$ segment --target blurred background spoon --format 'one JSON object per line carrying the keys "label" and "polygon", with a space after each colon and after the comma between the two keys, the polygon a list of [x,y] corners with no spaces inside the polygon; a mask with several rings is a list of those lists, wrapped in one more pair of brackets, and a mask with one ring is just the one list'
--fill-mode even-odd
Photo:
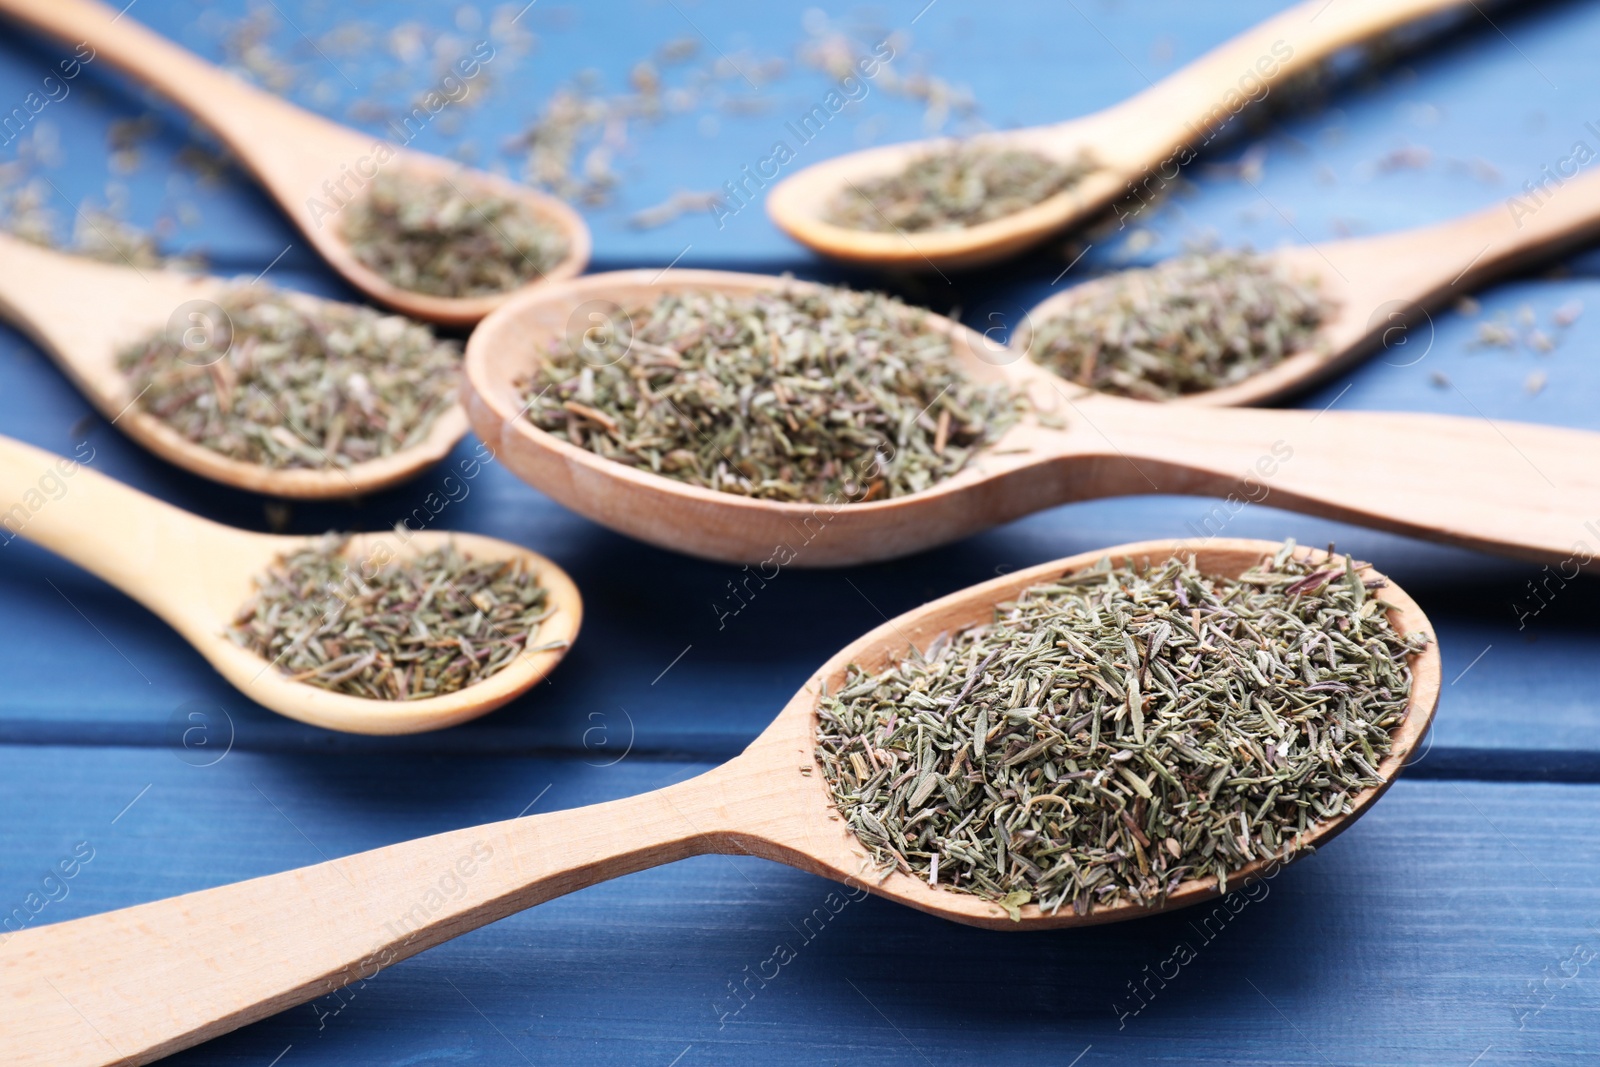
{"label": "blurred background spoon", "polygon": [[[1183,395],[1166,402],[1207,406],[1240,406],[1277,401],[1380,349],[1393,349],[1403,357],[1422,358],[1403,349],[1420,314],[1464,295],[1493,278],[1592,240],[1600,230],[1600,177],[1600,173],[1573,178],[1538,195],[1522,197],[1445,222],[1389,234],[1310,245],[1286,246],[1260,254],[1295,278],[1313,281],[1332,307],[1333,315],[1319,327],[1316,343],[1233,385]],[[1114,283],[1109,277],[1086,282],[1050,296],[1028,311],[1009,343],[1038,360],[1042,354],[1033,351],[1036,336],[1042,325],[1095,287]]]}
{"label": "blurred background spoon", "polygon": [[281,556],[320,544],[320,537],[265,535],[216,524],[136,491],[70,460],[0,436],[0,524],[7,538],[18,535],[70,560],[136,599],[174,628],[231,683],[252,700],[290,718],[331,729],[364,734],[403,734],[438,729],[478,717],[505,704],[545,677],[564,656],[581,623],[582,601],[571,579],[556,564],[515,544],[477,535],[439,531],[414,531],[404,542],[390,533],[353,534],[345,552],[351,559],[364,559],[382,544],[393,558],[404,559],[451,544],[476,560],[522,560],[546,590],[553,612],[538,630],[539,643],[564,642],[557,648],[518,654],[496,674],[452,693],[410,701],[368,699],[292,681],[275,667],[229,638],[228,627],[255,590],[255,579]]}
{"label": "blurred background spoon", "polygon": [[1010,256],[1088,218],[1121,197],[1158,193],[1241,109],[1261,99],[1285,79],[1312,69],[1336,51],[1411,21],[1465,4],[1460,0],[1306,0],[1253,27],[1122,103],[1064,123],[982,135],[983,145],[1036,152],[1066,164],[1086,153],[1095,169],[1067,189],[1032,207],[983,223],[959,229],[918,231],[849,229],[825,219],[835,198],[860,183],[895,173],[928,153],[958,143],[943,139],[889,145],[847,154],[804,168],[774,186],[765,200],[772,220],[795,239],[826,256],[883,267],[916,271],[977,265]]}
{"label": "blurred background spoon", "polygon": [[[438,414],[423,441],[385,456],[340,467],[331,462],[324,468],[273,467],[234,458],[190,440],[162,419],[134,406],[137,399],[117,361],[119,351],[169,327],[174,318],[191,313],[212,321],[226,313],[216,303],[234,283],[220,278],[156,269],[137,270],[55,252],[0,233],[0,313],[44,348],[107,419],[129,436],[164,459],[201,476],[242,489],[284,497],[306,499],[359,497],[407,480],[445,457],[468,429],[464,411],[455,403]],[[220,324],[209,320],[200,327],[216,331]],[[295,298],[313,302],[319,299],[298,293]]]}
{"label": "blurred background spoon", "polygon": [[1,13],[68,44],[87,42],[100,58],[153,88],[202,121],[258,180],[326,261],[350,282],[379,302],[418,319],[454,325],[472,325],[517,290],[469,297],[446,297],[400,288],[356,258],[342,232],[338,197],[331,198],[335,214],[325,218],[330,195],[323,185],[354,179],[358,190],[382,170],[408,172],[455,186],[467,198],[488,194],[519,200],[562,233],[566,241],[565,258],[523,288],[577,275],[587,262],[592,242],[583,220],[563,202],[515,182],[437,157],[389,145],[383,138],[349,129],[245,83],[138,24],[127,13],[91,0],[0,0]]}

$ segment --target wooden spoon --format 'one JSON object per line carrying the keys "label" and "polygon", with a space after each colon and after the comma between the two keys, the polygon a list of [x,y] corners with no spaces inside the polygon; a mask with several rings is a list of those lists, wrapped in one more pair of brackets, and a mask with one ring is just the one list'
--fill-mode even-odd
{"label": "wooden spoon", "polygon": [[122,11],[91,0],[0,0],[0,11],[68,45],[86,42],[94,51],[94,62],[104,61],[147,84],[202,121],[258,179],[324,259],[346,279],[378,301],[421,320],[470,326],[507,298],[510,292],[460,298],[442,297],[398,288],[354,257],[343,234],[339,212],[381,169],[402,169],[456,185],[465,196],[483,193],[520,199],[563,232],[567,242],[566,258],[527,287],[577,275],[587,262],[592,242],[581,218],[564,203],[515,182],[426,154],[398,148],[387,139],[354,131],[251,86],[145,28]]}
{"label": "wooden spoon", "polygon": [[[1539,196],[1526,196],[1443,223],[1390,234],[1305,246],[1289,246],[1263,254],[1296,277],[1313,280],[1334,307],[1333,317],[1322,326],[1315,343],[1274,366],[1233,385],[1176,398],[1168,403],[1214,406],[1250,405],[1278,400],[1380,349],[1389,349],[1408,364],[1424,358],[1428,342],[1416,319],[1419,314],[1464,294],[1493,277],[1589,241],[1600,233],[1600,173],[1571,179]],[[1010,342],[1030,355],[1037,328],[1093,286],[1110,284],[1101,278],[1057,293],[1029,310]]]}
{"label": "wooden spoon", "polygon": [[133,406],[137,398],[116,360],[121,349],[167,327],[175,318],[214,330],[223,311],[215,303],[233,283],[221,278],[150,269],[138,270],[53,252],[0,233],[0,315],[24,331],[49,354],[104,416],[129,436],[164,459],[201,476],[242,489],[289,498],[310,499],[362,496],[408,480],[443,459],[467,432],[467,419],[458,403],[440,412],[425,438],[416,445],[347,467],[274,468],[233,458],[189,440],[163,420]]}
{"label": "wooden spoon", "polygon": [[[1035,930],[1123,921],[1217,897],[1215,877],[1183,882],[1162,907],[1122,905],[1048,914],[1029,904],[1014,923],[998,905],[897,872],[881,878],[836,812],[814,753],[815,708],[822,685],[837,691],[851,663],[877,671],[943,633],[992,619],[993,607],[1029,586],[1109,557],[1117,561],[1161,561],[1189,546],[1149,541],[1044,564],[960,591],[883,624],[830,658],[744,753],[717,769],[661,790],[590,807],[530,816],[402,843],[308,867],[11,935],[0,953],[0,1019],[12,1050],[9,1063],[71,1067],[148,1062],[375,974],[389,964],[529,906],[612,878],[701,853],[754,854],[846,883],[852,896],[871,892],[943,918],[998,930]],[[1412,657],[1413,687],[1407,711],[1378,770],[1379,783],[1353,797],[1351,813],[1309,828],[1299,847],[1323,845],[1369,808],[1396,776],[1431,722],[1441,679],[1436,644]],[[1197,564],[1207,574],[1235,577],[1278,548],[1268,541],[1220,540],[1196,550]],[[1410,597],[1391,583],[1382,592],[1397,631],[1431,633],[1429,622]],[[1258,861],[1229,876],[1230,888],[1273,872],[1283,861]],[[436,891],[449,878],[452,895]]]}
{"label": "wooden spoon", "polygon": [[[1547,563],[1571,559],[1574,542],[1593,536],[1584,524],[1600,521],[1600,434],[1475,418],[1393,413],[1183,408],[1090,393],[957,323],[927,313],[925,323],[950,335],[959,362],[974,379],[1007,382],[1028,397],[1034,410],[955,475],[917,493],[864,503],[783,503],[712,491],[611,461],[537,428],[525,417],[525,381],[553,342],[568,335],[574,313],[600,303],[623,309],[652,304],[668,292],[697,289],[736,294],[819,287],[773,276],[694,270],[636,270],[591,275],[519,297],[487,318],[468,339],[463,400],[475,430],[510,470],[567,507],[631,536],[692,555],[762,566],[833,566],[902,556],[1060,503],[1148,492],[1224,497],[1190,525],[1201,539],[1218,536],[1241,507],[1256,502]],[[1040,416],[1064,420],[1065,430],[1043,426]]]}
{"label": "wooden spoon", "polygon": [[896,173],[919,157],[955,143],[947,139],[903,143],[847,154],[803,169],[776,185],[767,196],[767,209],[774,222],[800,242],[827,256],[900,269],[921,270],[978,265],[1011,255],[1087,218],[1121,197],[1157,194],[1247,104],[1261,99],[1285,79],[1311,69],[1338,50],[1418,18],[1461,5],[1461,0],[1306,0],[1248,30],[1122,103],[1069,122],[984,135],[984,144],[1032,151],[1067,162],[1086,153],[1097,168],[1069,189],[1020,212],[956,231],[874,232],[846,228],[824,221],[828,208],[841,192],[863,181]]}
{"label": "wooden spoon", "polygon": [[[254,579],[279,557],[317,543],[319,538],[257,534],[210,522],[136,491],[73,461],[0,436],[0,538],[24,537],[75,563],[133,597],[173,627],[232,684],[252,700],[290,718],[331,729],[368,734],[404,734],[436,729],[476,718],[503,705],[545,677],[565,654],[565,647],[520,655],[495,675],[455,693],[411,701],[382,701],[343,694],[292,681],[256,654],[235,644],[225,633],[240,608],[255,590]],[[522,559],[538,576],[555,611],[537,633],[539,643],[574,640],[581,622],[582,602],[570,578],[554,563],[519,546],[488,537],[441,531],[418,531],[403,542],[395,533],[354,534],[346,551],[353,559],[405,559],[452,543],[477,559]]]}

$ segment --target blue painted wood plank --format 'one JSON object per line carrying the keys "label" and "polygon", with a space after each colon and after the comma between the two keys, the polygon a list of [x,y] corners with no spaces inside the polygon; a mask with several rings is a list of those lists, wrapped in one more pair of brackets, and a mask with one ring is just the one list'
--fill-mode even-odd
{"label": "blue painted wood plank", "polygon": [[[821,1063],[850,1062],[1253,1063],[1588,1063],[1595,1045],[1599,786],[1468,779],[1600,780],[1594,583],[1554,583],[1537,568],[1250,506],[1228,521],[1227,534],[1336,542],[1390,571],[1431,611],[1445,653],[1447,682],[1431,746],[1388,798],[1348,834],[1225,916],[1189,913],[1111,929],[1013,938],[955,927],[871,900],[817,921],[828,883],[747,857],[695,859],[558,900],[404,963],[348,996],[301,1008],[176,1058],[173,1063]],[[738,751],[829,653],[882,618],[998,572],[1120,541],[1193,534],[1209,503],[1154,496],[1062,507],[937,551],[847,573],[788,572],[731,600],[742,573],[633,544],[570,514],[493,466],[430,523],[529,543],[571,571],[587,597],[586,633],[549,683],[490,718],[426,738],[360,739],[302,727],[244,702],[152,616],[92,578],[19,541],[0,547],[0,909],[23,905],[48,868],[87,841],[95,854],[36,921],[52,921],[252,876],[451,827],[617,797],[678,780]],[[1414,226],[1505,199],[1593,130],[1600,6],[1545,3],[1497,7],[1388,69],[1242,129],[1192,167],[1184,191],[1090,249],[1059,285],[1210,238],[1259,246]],[[590,211],[598,267],[661,263],[778,270],[894,290],[980,327],[1011,328],[1076,253],[1054,247],[1000,268],[949,279],[885,279],[817,264],[749,207],[719,229],[706,213],[636,232],[626,216],[681,189],[713,189],[759,157],[828,82],[798,68],[772,84],[764,113],[705,108],[634,129],[618,160],[626,182],[614,206]],[[1600,390],[1599,253],[1485,292],[1478,316],[1442,309],[1404,352],[1387,354],[1295,400],[1299,406],[1431,411],[1600,429],[1591,399]],[[914,20],[908,65],[971,86],[995,126],[1047,121],[1110,104],[1281,6],[1268,0],[1236,4],[966,5],[944,0]],[[39,117],[52,178],[71,201],[124,185],[129,217],[147,226],[191,200],[199,217],[170,228],[169,249],[207,248],[220,271],[255,274],[285,250],[273,276],[286,285],[349,297],[267,201],[236,173],[210,186],[177,165],[188,123],[166,111],[131,174],[111,173],[104,152],[109,125],[147,110],[138,91],[95,68]],[[492,93],[421,135],[417,146],[515,167],[500,147],[584,67],[615,91],[635,61],[671,37],[702,35],[702,57],[792,54],[806,5],[689,1],[531,7],[532,54],[496,53]],[[261,530],[269,523],[261,498],[214,487],[143,454],[97,417],[37,349],[0,328],[0,431],[64,453],[87,438],[98,469],[203,515]],[[479,32],[457,4],[281,2],[273,44],[303,72],[290,94],[339,119],[394,70],[380,43],[327,62],[302,40],[350,18],[466,37]],[[386,528],[444,485],[445,467],[356,505],[295,505],[288,529]],[[798,161],[921,133],[921,107],[874,91]],[[1547,356],[1472,347],[1477,322],[1530,307],[1541,324],[1576,299],[1590,307]],[[137,6],[133,14],[212,59],[246,0]],[[21,100],[61,51],[9,32],[0,35],[0,102]],[[868,15],[831,13],[862,35],[910,23],[921,3]],[[175,713],[208,709],[208,748],[183,747]],[[387,86],[401,97],[427,83],[422,63]],[[1248,153],[1262,168],[1246,186],[1228,168]],[[793,945],[794,962],[768,973],[779,943]]]}
{"label": "blue painted wood plank", "polygon": [[[1600,28],[1600,14],[1589,4],[1495,6],[1493,15],[1470,18],[1381,77],[1350,85],[1331,100],[1313,98],[1270,125],[1265,170],[1250,187],[1207,168],[1234,156],[1241,144],[1219,146],[1190,175],[1201,191],[1183,226],[1151,221],[1166,251],[1207,232],[1262,245],[1329,238],[1347,229],[1381,231],[1433,221],[1502,199],[1569,153],[1576,138],[1600,145],[1584,123],[1600,119],[1587,105],[1600,81],[1587,47]],[[794,61],[809,5],[702,0],[680,4],[633,2],[533,8],[519,26],[538,38],[526,55],[502,39],[479,94],[444,112],[415,138],[416,147],[439,152],[466,151],[481,164],[517,171],[522,162],[503,147],[527,128],[551,93],[586,73],[607,93],[623,92],[631,69],[674,37],[698,40],[701,54],[688,66],[662,68],[667,86],[687,86],[691,71],[722,59],[753,73],[764,59],[784,59],[789,68],[759,91],[727,70],[700,105],[632,126],[615,159],[624,183],[612,206],[590,210],[598,263],[738,261],[771,265],[807,259],[752,206],[719,226],[709,212],[696,211],[658,230],[632,230],[628,217],[683,190],[715,190],[772,153],[775,140],[793,141],[797,166],[860,147],[923,135],[923,106],[873,86],[818,137],[801,145],[784,124],[814,106],[833,85],[825,75]],[[830,24],[870,44],[896,33],[900,76],[927,73],[971,90],[983,122],[1001,128],[1065,119],[1113,104],[1283,6],[1270,0],[1241,1],[1222,8],[1151,0],[1122,5],[935,5],[926,11],[834,12]],[[295,240],[292,229],[236,174],[214,189],[201,186],[174,164],[190,123],[170,112],[130,175],[109,172],[103,147],[107,124],[146,111],[140,92],[92,63],[71,94],[40,113],[62,158],[52,175],[69,198],[101,197],[108,178],[126,186],[132,217],[148,225],[193,197],[202,218],[171,237],[175,247],[206,247],[226,263],[265,263]],[[386,126],[351,109],[375,98],[391,104],[436,86],[430,62],[393,59],[386,41],[394,27],[416,26],[426,42],[444,33],[466,44],[495,35],[469,18],[457,26],[457,8],[414,1],[378,5],[283,4],[265,41],[294,77],[288,95],[313,109],[380,134]],[[143,6],[135,15],[209,59],[222,62],[229,30],[250,9],[245,0]],[[23,100],[65,51],[10,33],[0,45],[0,100]],[[342,49],[326,40],[330,30],[353,19],[369,26],[371,43]],[[725,101],[751,97],[762,102],[747,109]],[[288,262],[312,265],[300,248]]]}
{"label": "blue painted wood plank", "polygon": [[[1020,935],[969,930],[877,900],[827,899],[833,884],[754,858],[704,857],[607,883],[523,913],[394,967],[341,998],[324,998],[172,1059],[173,1064],[269,1064],[289,1064],[532,1063],[901,1063],[1090,1063],[1431,1064],[1590,1063],[1597,1033],[1600,882],[1600,787],[1401,781],[1371,813],[1325,849],[1229,904],[1099,929]],[[0,810],[28,816],[7,821],[0,904],[19,906],[56,861],[88,846],[94,853],[36,919],[50,922],[255,875],[469,823],[608,799],[684,778],[705,765],[630,758],[607,768],[572,760],[229,754],[213,766],[189,766],[169,751],[1,746]]]}
{"label": "blue painted wood plank", "polygon": [[[739,606],[729,587],[747,576],[628,543],[561,509],[493,468],[430,523],[505,536],[544,551],[575,573],[589,601],[588,631],[552,683],[490,719],[435,739],[364,741],[303,728],[244,703],[170,633],[103,585],[18,542],[0,549],[0,587],[8,598],[0,632],[17,684],[0,697],[0,738],[34,742],[71,736],[160,745],[173,710],[196,699],[226,708],[245,747],[389,751],[436,743],[466,751],[569,749],[627,737],[648,752],[726,755],[738,750],[825,655],[881,618],[994,573],[1101,545],[1154,536],[1190,536],[1211,505],[1190,499],[1153,498],[1062,507],[938,552],[845,576],[787,572]],[[1594,72],[1573,60],[1592,8],[1561,3],[1495,17],[1512,41],[1479,26],[1445,35],[1439,52],[1338,96],[1334,112],[1289,116],[1268,128],[1261,191],[1312,237],[1307,211],[1342,218],[1338,195],[1387,206],[1376,228],[1426,221],[1509,190],[1449,161],[1470,158],[1471,137],[1485,138],[1483,151],[1533,167],[1545,138],[1583,119],[1579,89]],[[1489,775],[1538,773],[1541,752],[1562,777],[1592,775],[1597,707],[1583,662],[1595,653],[1593,594],[1586,582],[1562,586],[1535,569],[1252,506],[1229,522],[1228,534],[1335,541],[1394,572],[1433,611],[1453,678],[1437,726],[1435,767],[1468,766]],[[1005,102],[995,121],[1038,121],[1042,109],[1087,110],[1137,86],[1137,70],[1156,75],[1259,16],[1255,7],[1208,13],[1184,7],[972,13],[940,4],[917,24],[918,46],[972,57],[954,68],[987,99]],[[1540,323],[1574,301],[1600,304],[1584,259],[1570,281],[1527,280],[1490,291],[1477,318],[1443,309],[1403,353],[1387,353],[1299,400],[1303,406],[1424,410],[1598,428],[1590,399],[1600,387],[1596,315],[1579,318],[1550,356],[1473,349],[1475,322],[1532,308]],[[614,83],[635,54],[682,31],[682,18],[729,33],[722,46],[784,51],[798,38],[799,11],[617,5],[559,15],[530,11],[542,50],[496,72],[505,79],[462,127],[483,142],[510,134],[528,106],[584,63],[600,64]],[[89,437],[100,469],[201,514],[253,528],[267,523],[261,500],[199,481],[140,452],[105,425],[37,351],[10,331],[0,331],[0,429],[65,452]],[[143,148],[144,163],[127,179],[135,216],[145,219],[198,188],[201,237],[228,242],[224,262],[257,270],[293,238],[266,203],[237,178],[212,191],[181,176],[171,163],[181,139],[176,128]],[[1200,167],[1194,195],[1172,200],[1143,224],[1155,240],[1145,259],[1211,229],[1237,241],[1279,226],[1262,244],[1293,235],[1279,215],[1238,199],[1245,186]],[[1047,253],[978,276],[904,284],[903,293],[941,308],[959,305],[974,326],[1010,325],[1058,271]],[[142,107],[116,87],[85,76],[76,93],[40,115],[59,129],[70,195],[100,186],[107,124]],[[290,529],[386,528],[443,486],[448,467],[358,505],[295,506]],[[702,181],[713,157],[670,123],[640,140],[661,180]],[[175,4],[138,13],[203,53],[218,56],[221,23],[240,8],[218,3],[197,19]],[[873,279],[823,268],[763,239],[694,252],[695,261],[737,267],[740,255],[777,256],[809,277]],[[417,6],[346,12],[294,7],[293,21],[312,34],[351,14],[449,28],[438,9]],[[51,47],[11,41],[0,47],[0,90],[23,92]],[[642,262],[663,251],[612,222],[596,221],[601,255]],[[1427,166],[1384,174],[1366,166],[1404,136],[1433,146]],[[293,252],[274,271],[282,283],[338,296],[349,292]],[[882,137],[913,133],[914,107],[873,98],[861,119],[883,118]],[[1091,250],[1063,285],[1123,260],[1125,247]],[[1323,157],[1342,183],[1333,194],[1307,168]],[[277,43],[308,69],[323,62],[303,45]],[[758,143],[732,121],[711,142]],[[297,90],[311,104],[332,77],[327,70]],[[1009,65],[992,61],[1020,35],[1031,41]],[[1532,695],[1541,713],[1536,731],[1520,713]],[[1521,387],[1535,370],[1549,379],[1537,396]],[[1035,34],[1013,33],[1022,17],[1038,20]],[[1549,97],[1541,74],[1569,90]],[[797,72],[793,92],[815,89]]]}
{"label": "blue painted wood plank", "polygon": [[[740,749],[831,652],[888,616],[1000,572],[1101,546],[1158,536],[1193,537],[1212,505],[1197,499],[1156,497],[1066,506],[912,559],[840,573],[788,570],[766,584],[735,568],[694,561],[630,542],[560,508],[495,466],[469,482],[459,477],[469,442],[444,467],[359,505],[295,505],[289,529],[311,533],[331,527],[387,529],[397,521],[491,534],[530,545],[572,572],[587,600],[586,631],[552,680],[496,715],[434,739],[354,739],[304,727],[253,706],[220,680],[176,635],[103,583],[19,539],[0,545],[0,661],[15,681],[0,696],[0,739],[35,741],[79,737],[161,744],[172,712],[189,701],[204,700],[228,710],[244,747],[349,747],[376,752],[439,744],[470,750],[577,749],[626,737],[647,751],[727,756]],[[1440,748],[1598,752],[1597,702],[1585,668],[1600,647],[1592,582],[1550,583],[1538,568],[1252,506],[1230,519],[1222,533],[1338,544],[1377,562],[1420,598],[1437,625],[1450,679],[1436,729]],[[86,439],[94,450],[92,466],[199,514],[253,528],[267,528],[261,499],[211,485],[150,457],[104,423],[41,354],[13,337],[0,368],[0,429],[65,454]],[[1544,366],[1569,385],[1540,396],[1556,411],[1576,415],[1600,385],[1600,366],[1569,344],[1548,357],[1466,352],[1459,322],[1422,365],[1435,360],[1497,416],[1523,404],[1523,393],[1494,382],[1507,365]],[[1369,375],[1412,382],[1421,371],[1375,363],[1350,374],[1341,407],[1385,406]],[[452,502],[435,516],[422,505],[431,491]],[[1446,408],[1452,397],[1436,389],[1416,395]],[[1536,730],[1522,712],[1532,697],[1541,711]],[[1485,303],[1514,307],[1520,294]]]}

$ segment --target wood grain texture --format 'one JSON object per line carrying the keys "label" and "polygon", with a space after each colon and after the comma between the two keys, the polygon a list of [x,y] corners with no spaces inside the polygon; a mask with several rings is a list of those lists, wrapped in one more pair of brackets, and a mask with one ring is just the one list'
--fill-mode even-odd
{"label": "wood grain texture", "polygon": [[[763,1055],[784,1063],[1067,1062],[1093,1044],[1080,1063],[1361,1064],[1467,1063],[1491,1044],[1501,1062],[1586,1063],[1600,999],[1589,965],[1567,964],[1575,947],[1597,945],[1586,918],[1600,903],[1593,871],[1600,789],[1557,785],[1413,782],[1406,778],[1347,834],[1228,908],[1191,909],[1137,923],[1014,936],[949,924],[758,858],[707,856],[628,876],[542,905],[171,1059],[173,1065],[267,1064],[291,1045],[283,1064],[504,1063],[671,1063],[741,1064]],[[605,801],[691,778],[706,765],[630,759],[606,768],[571,761],[493,755],[473,761],[233,753],[210,768],[187,767],[166,750],[82,747],[0,749],[0,805],[28,804],[40,814],[8,831],[0,901],[19,907],[46,870],[87,840],[95,853],[38,919],[68,918],[265,873],[284,860],[316,861],[447,828],[458,815],[482,822]],[[152,787],[113,824],[109,822],[148,784]]]}

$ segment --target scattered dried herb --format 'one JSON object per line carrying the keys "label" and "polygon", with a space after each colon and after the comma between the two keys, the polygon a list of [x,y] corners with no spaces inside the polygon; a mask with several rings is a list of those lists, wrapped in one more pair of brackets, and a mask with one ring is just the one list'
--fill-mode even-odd
{"label": "scattered dried herb", "polygon": [[[701,42],[692,36],[666,42],[630,66],[625,88],[608,92],[597,75],[585,71],[552,94],[531,126],[503,145],[505,153],[524,156],[523,173],[529,183],[573,202],[600,206],[616,196],[624,182],[615,158],[629,149],[635,129],[657,124],[670,115],[692,120],[701,138],[718,137],[723,119],[768,114],[781,103],[770,88],[796,66],[823,72],[834,84],[848,87],[870,78],[872,92],[914,101],[923,106],[923,127],[931,134],[940,132],[953,118],[970,128],[979,107],[970,90],[920,70],[901,77],[895,67],[922,68],[926,57],[915,54],[907,34],[859,26],[851,33],[814,7],[802,19],[803,38],[796,44],[790,59],[746,49],[701,57]],[[782,142],[792,151],[814,135],[819,113],[814,108],[797,116]],[[749,194],[748,180],[734,176],[719,195],[727,204],[742,209]],[[678,217],[665,206],[640,212],[645,221]]]}
{"label": "scattered dried herb", "polygon": [[1572,300],[1563,304],[1550,313],[1548,329],[1540,328],[1534,308],[1529,304],[1519,305],[1514,317],[1502,310],[1491,320],[1478,323],[1474,339],[1468,345],[1468,349],[1495,348],[1510,350],[1526,349],[1538,355],[1547,355],[1557,348],[1570,328],[1582,315],[1583,305],[1580,300]]}
{"label": "scattered dried herb", "polygon": [[255,286],[231,288],[217,301],[222,320],[176,322],[119,353],[119,366],[128,376],[135,406],[168,424],[186,439],[234,459],[275,468],[344,468],[421,443],[439,416],[455,402],[460,364],[460,344],[436,338],[426,326],[368,308]]}
{"label": "scattered dried herb", "polygon": [[[853,30],[846,27],[854,18],[836,21],[819,8],[810,8],[801,19],[806,38],[795,50],[799,64],[823,72],[836,82],[851,84],[848,80],[866,76],[872,80],[873,91],[913,101],[923,106],[922,127],[930,136],[942,132],[952,119],[958,120],[957,132],[974,132],[984,127],[975,117],[980,107],[969,86],[953,83],[926,71],[928,56],[914,53],[911,38],[904,30],[889,30],[883,27],[869,28],[856,23]],[[897,65],[909,71],[903,76],[896,70]]]}
{"label": "scattered dried herb", "polygon": [[1017,213],[1072,187],[1095,168],[1083,155],[1067,163],[1033,151],[988,147],[979,142],[970,142],[919,157],[898,173],[858,183],[843,190],[827,209],[827,221],[854,230],[915,232],[962,229]]}
{"label": "scattered dried herb", "polygon": [[533,646],[540,625],[553,614],[546,590],[523,560],[477,562],[451,545],[375,568],[346,556],[347,538],[328,534],[317,545],[281,558],[257,580],[258,592],[242,607],[229,632],[235,642],[267,660],[291,680],[359,697],[386,700],[417,700],[454,692],[493,676],[523,652],[565,647],[565,640]]}
{"label": "scattered dried herb", "polygon": [[525,387],[528,417],[535,425],[612,460],[722,492],[782,501],[871,500],[918,491],[958,471],[977,448],[998,438],[1015,417],[1017,404],[1004,385],[979,384],[961,372],[948,337],[930,324],[926,313],[879,294],[824,287],[738,295],[702,291],[676,292],[618,314],[603,339],[592,332],[556,340]]}
{"label": "scattered dried herb", "polygon": [[[29,243],[135,269],[150,268],[197,270],[203,267],[202,257],[194,254],[167,257],[160,252],[155,234],[125,220],[128,196],[127,187],[115,182],[106,185],[106,208],[87,200],[73,206],[72,235],[70,242],[59,241],[60,217],[51,205],[59,196],[46,176],[34,176],[32,160],[18,160],[0,164],[0,230]],[[162,229],[170,228],[170,218],[157,221]],[[178,205],[180,210],[191,206],[186,200]]]}
{"label": "scattered dried herb", "polygon": [[468,297],[504,292],[539,278],[565,258],[568,242],[560,229],[521,199],[473,187],[469,193],[451,182],[398,170],[380,172],[344,211],[343,232],[356,258],[395,285],[406,290],[448,297]]}
{"label": "scattered dried herb", "polygon": [[1241,252],[1206,252],[1185,254],[1150,268],[1123,271],[1081,287],[1060,313],[1033,324],[1029,352],[1034,359],[1067,378],[1092,389],[1145,400],[1164,400],[1236,384],[1313,345],[1332,309],[1312,282],[1299,281],[1272,258]]}
{"label": "scattered dried herb", "polygon": [[816,752],[839,810],[877,862],[940,886],[997,901],[1013,913],[1030,900],[1046,912],[1115,904],[1159,904],[1184,880],[1214,877],[1223,890],[1230,874],[1253,861],[1294,853],[1299,833],[1349,810],[1353,796],[1378,782],[1377,769],[1404,714],[1412,685],[1408,657],[1427,643],[1420,635],[1399,636],[1349,557],[1313,562],[1289,544],[1237,579],[1211,578],[1176,560],[1142,569],[1101,564],[1025,590],[1015,602],[998,605],[993,622],[942,637],[927,650],[875,674],[853,666],[840,691],[820,701]]}

